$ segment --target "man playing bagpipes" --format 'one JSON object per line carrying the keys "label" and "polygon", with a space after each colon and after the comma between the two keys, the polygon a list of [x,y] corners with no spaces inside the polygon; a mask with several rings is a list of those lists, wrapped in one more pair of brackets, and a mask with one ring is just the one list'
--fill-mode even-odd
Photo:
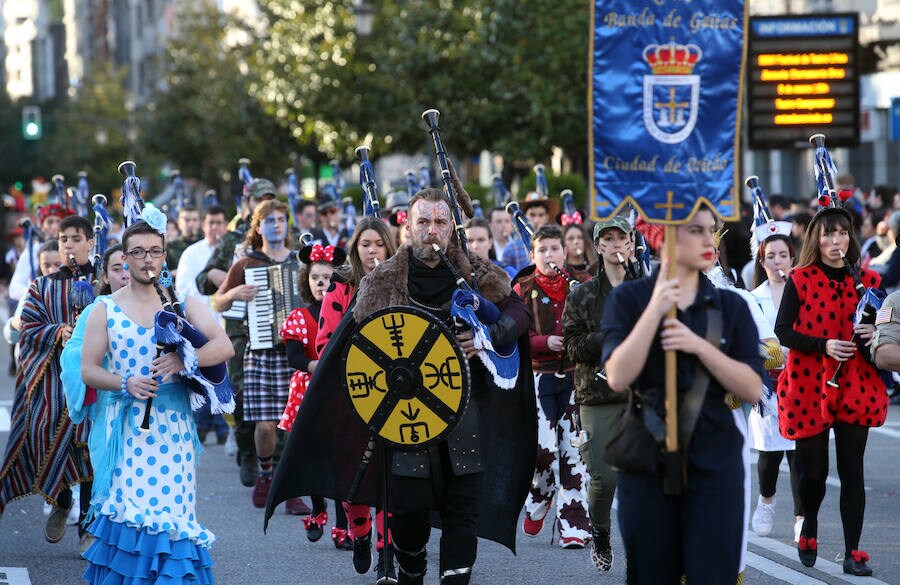
{"label": "man playing bagpipes", "polygon": [[84,384],[97,390],[99,397],[91,439],[91,454],[96,467],[89,530],[96,539],[84,555],[90,564],[83,577],[91,584],[127,579],[154,582],[164,575],[170,583],[213,583],[212,562],[208,549],[216,537],[196,520],[196,456],[200,446],[191,411],[209,400],[214,412],[227,412],[235,408],[224,363],[234,352],[229,339],[200,299],[188,297],[182,305],[172,292],[171,281],[165,278],[165,215],[148,204],[141,213],[142,221],[134,221],[124,232],[122,243],[130,274],[128,285],[109,296],[100,297],[88,316],[80,354],[64,355],[63,374],[69,382],[79,370]]}
{"label": "man playing bagpipes", "polygon": [[[469,260],[453,237],[451,210],[446,192],[429,188],[418,192],[410,201],[407,229],[410,241],[362,280],[354,306],[326,346],[299,411],[275,477],[267,507],[267,519],[279,502],[293,496],[308,494],[341,499],[372,505],[379,503],[384,479],[390,494],[391,530],[399,565],[398,584],[422,584],[426,568],[425,547],[430,534],[429,509],[439,512],[442,526],[440,569],[442,584],[468,584],[475,559],[478,535],[514,547],[516,521],[532,475],[535,449],[534,406],[526,336],[531,319],[527,306],[512,292],[503,270],[474,255]],[[447,323],[452,313],[476,327],[474,337],[471,329],[455,336],[471,371],[471,398],[458,424],[445,438],[420,449],[386,451],[392,455],[389,477],[381,473],[384,449],[378,448],[372,456],[369,431],[350,409],[348,399],[335,389],[343,387],[342,353],[358,323],[378,311],[403,305],[415,307]],[[522,370],[511,370],[483,355],[484,340],[489,339],[499,355],[521,354]],[[367,472],[354,482],[364,452],[371,457]],[[461,195],[460,207],[472,213],[467,195]],[[467,290],[477,282],[480,294]],[[465,194],[456,180],[457,192]]]}
{"label": "man playing bagpipes", "polygon": [[[54,506],[45,526],[45,539],[53,544],[61,541],[65,533],[67,515],[73,504],[71,486],[92,480],[92,469],[83,444],[87,437],[69,420],[60,378],[60,352],[70,337],[78,311],[94,300],[90,282],[93,271],[89,256],[93,243],[93,228],[88,220],[79,216],[70,215],[60,222],[59,233],[60,253],[66,265],[58,272],[38,279],[30,286],[21,316],[19,364],[13,407],[11,432],[0,474],[0,514],[8,502],[37,493]],[[88,486],[82,493],[82,518],[87,511]]]}

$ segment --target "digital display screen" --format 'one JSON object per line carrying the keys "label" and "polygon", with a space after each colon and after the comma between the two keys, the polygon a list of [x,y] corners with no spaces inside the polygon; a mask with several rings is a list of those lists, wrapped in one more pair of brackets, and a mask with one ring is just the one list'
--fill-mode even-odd
{"label": "digital display screen", "polygon": [[826,135],[829,146],[853,146],[859,144],[859,68],[858,13],[801,16],[767,16],[751,17],[748,39],[748,107],[747,116],[749,148],[761,149],[806,147],[809,135],[821,132]]}

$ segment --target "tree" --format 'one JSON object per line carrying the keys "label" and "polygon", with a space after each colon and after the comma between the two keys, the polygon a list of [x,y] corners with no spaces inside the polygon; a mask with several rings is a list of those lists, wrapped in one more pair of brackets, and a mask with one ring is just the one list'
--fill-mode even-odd
{"label": "tree", "polygon": [[254,63],[263,73],[260,82],[250,87],[256,97],[303,141],[313,143],[329,155],[346,158],[360,142],[371,141],[375,153],[393,150],[420,151],[429,141],[419,114],[428,107],[440,108],[446,128],[442,137],[450,150],[473,154],[483,149],[494,150],[513,160],[547,160],[551,146],[560,146],[570,155],[583,160],[587,142],[587,96],[588,5],[570,0],[521,2],[514,0],[407,1],[385,0],[374,3],[376,16],[375,32],[370,38],[360,38],[354,29],[353,0],[324,3],[292,0],[262,0],[262,6],[269,22],[254,54]]}
{"label": "tree", "polygon": [[187,177],[198,177],[204,184],[217,185],[230,175],[235,176],[239,157],[250,157],[253,162],[251,169],[254,176],[266,176],[277,180],[291,163],[291,156],[303,152],[287,126],[266,113],[258,101],[249,95],[249,86],[258,82],[254,71],[250,70],[245,61],[246,47],[235,41],[249,32],[245,25],[219,12],[213,2],[200,2],[186,7],[180,15],[179,29],[166,47],[164,87],[155,94],[150,105],[152,125],[144,133],[147,150],[159,153]]}

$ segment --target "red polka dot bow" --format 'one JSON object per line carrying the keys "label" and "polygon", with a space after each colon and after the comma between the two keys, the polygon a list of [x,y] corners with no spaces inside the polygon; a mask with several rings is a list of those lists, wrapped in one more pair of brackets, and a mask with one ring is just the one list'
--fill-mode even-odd
{"label": "red polka dot bow", "polygon": [[324,247],[320,244],[313,244],[310,256],[310,264],[325,261],[323,262],[333,263],[334,259],[334,246],[330,245]]}
{"label": "red polka dot bow", "polygon": [[564,228],[570,225],[579,225],[583,223],[583,219],[579,211],[574,211],[573,213],[569,214],[562,213],[561,218],[561,223]]}
{"label": "red polka dot bow", "polygon": [[396,214],[396,221],[397,225],[405,225],[407,222],[408,217],[406,211],[398,211]]}

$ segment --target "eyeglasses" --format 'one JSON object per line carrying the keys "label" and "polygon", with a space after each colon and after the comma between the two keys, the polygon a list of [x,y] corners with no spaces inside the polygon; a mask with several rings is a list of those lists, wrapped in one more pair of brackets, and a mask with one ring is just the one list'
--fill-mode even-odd
{"label": "eyeglasses", "polygon": [[159,247],[155,247],[148,250],[141,248],[136,248],[126,252],[126,255],[130,256],[136,259],[143,259],[149,254],[153,258],[158,258],[162,257],[165,253],[164,249]]}

